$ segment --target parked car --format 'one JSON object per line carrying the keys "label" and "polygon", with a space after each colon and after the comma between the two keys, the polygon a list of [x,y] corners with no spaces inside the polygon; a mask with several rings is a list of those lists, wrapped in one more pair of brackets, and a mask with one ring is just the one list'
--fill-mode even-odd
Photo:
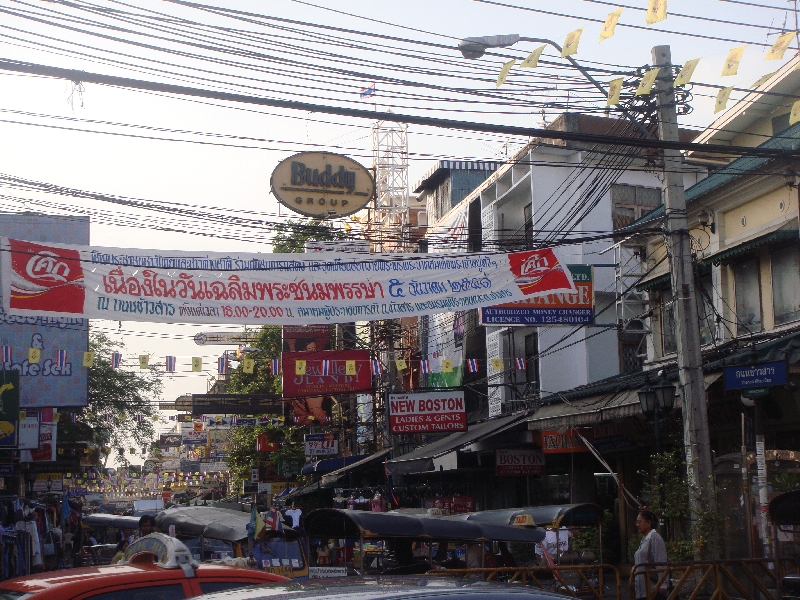
{"label": "parked car", "polygon": [[87,567],[41,573],[0,582],[0,600],[182,600],[208,593],[267,583],[286,582],[287,578],[275,574],[248,568],[216,564],[200,564],[192,558],[190,551],[179,540],[157,533],[139,539],[128,547],[124,561],[115,565]]}
{"label": "parked car", "polygon": [[499,583],[438,577],[427,577],[411,578],[391,576],[376,577],[327,579],[293,580],[289,583],[249,587],[222,593],[214,593],[202,596],[197,600],[309,600],[322,598],[332,600],[487,600],[564,600],[564,596],[534,588],[520,587]]}

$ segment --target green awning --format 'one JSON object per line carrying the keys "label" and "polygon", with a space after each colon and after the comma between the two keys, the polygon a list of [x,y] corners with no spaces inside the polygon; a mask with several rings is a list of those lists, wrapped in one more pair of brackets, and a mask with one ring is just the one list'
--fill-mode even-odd
{"label": "green awning", "polygon": [[788,241],[796,240],[800,240],[800,235],[797,229],[781,229],[761,236],[728,249],[723,250],[703,260],[701,264],[712,264],[716,266],[723,264],[727,264],[732,258],[752,251],[762,247]]}
{"label": "green awning", "polygon": [[664,274],[645,281],[641,283],[636,286],[637,291],[643,292],[648,291],[652,289],[660,287],[666,284],[670,283],[670,279],[671,273],[666,273]]}

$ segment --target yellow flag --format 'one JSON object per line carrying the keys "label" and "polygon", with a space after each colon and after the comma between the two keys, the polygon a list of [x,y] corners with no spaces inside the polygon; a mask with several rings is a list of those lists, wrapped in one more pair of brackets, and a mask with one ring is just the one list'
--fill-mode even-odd
{"label": "yellow flag", "polygon": [[774,71],[763,76],[754,82],[750,87],[750,89],[756,89],[760,87],[773,76],[778,72]]}
{"label": "yellow flag", "polygon": [[789,124],[792,125],[800,121],[800,100],[793,102],[792,108],[790,113]]}
{"label": "yellow flag", "polygon": [[541,55],[545,48],[545,44],[530,53],[528,57],[521,62],[520,68],[536,68]]}
{"label": "yellow flag", "polygon": [[346,375],[355,375],[357,374],[356,367],[356,361],[354,360],[346,360]]}
{"label": "yellow flag", "polygon": [[747,46],[740,46],[730,50],[727,56],[721,75],[724,76],[733,76],[737,74],[738,68],[744,52]]}
{"label": "yellow flag", "polygon": [[660,71],[660,67],[656,67],[647,71],[641,81],[636,91],[636,96],[645,95],[649,95],[657,77]]}
{"label": "yellow flag", "polygon": [[674,86],[678,86],[685,85],[689,83],[700,60],[700,58],[695,58],[685,62],[674,82]]}
{"label": "yellow flag", "polygon": [[405,360],[403,359],[397,359],[395,362],[397,371],[402,371],[407,369],[407,364]]}
{"label": "yellow flag", "polygon": [[40,360],[41,350],[37,348],[29,348],[28,358],[29,364],[38,364]]}
{"label": "yellow flag", "polygon": [[254,371],[255,360],[252,358],[243,358],[243,372],[247,374],[252,374]]}
{"label": "yellow flag", "polygon": [[56,411],[54,410],[52,417],[52,422],[54,423],[58,423],[60,419],[60,414]]}
{"label": "yellow flag", "polygon": [[148,369],[149,365],[149,355],[139,355],[139,365],[140,369]]}
{"label": "yellow flag", "polygon": [[82,367],[92,367],[94,363],[94,352],[89,351],[83,353],[83,358]]}
{"label": "yellow flag", "polygon": [[725,109],[730,95],[733,90],[733,86],[732,86],[721,89],[718,93],[715,102],[714,113],[717,113]]}
{"label": "yellow flag", "polygon": [[789,46],[796,33],[793,31],[791,32],[785,33],[779,36],[765,56],[765,60],[781,60]]}
{"label": "yellow flag", "polygon": [[615,28],[620,18],[623,8],[619,8],[608,14],[599,37],[599,43],[613,36],[615,31]]}
{"label": "yellow flag", "polygon": [[27,412],[25,411],[20,411],[19,415],[19,419],[22,421],[26,420],[27,418]]}
{"label": "yellow flag", "polygon": [[513,67],[516,61],[514,60],[510,60],[503,65],[498,75],[496,83],[496,87],[500,88],[499,87],[505,83],[510,71]]}
{"label": "yellow flag", "polygon": [[306,373],[306,361],[304,360],[296,360],[295,371],[296,375],[305,375]]}
{"label": "yellow flag", "polygon": [[649,0],[646,17],[646,22],[648,26],[666,19],[667,17],[667,0]]}
{"label": "yellow flag", "polygon": [[445,373],[452,373],[453,371],[453,361],[448,359],[443,359],[442,362],[442,372]]}
{"label": "yellow flag", "polygon": [[504,364],[502,359],[500,358],[492,358],[490,362],[494,371],[500,371],[504,370]]}
{"label": "yellow flag", "polygon": [[623,83],[623,78],[617,78],[609,82],[609,86],[607,102],[607,106],[618,105],[620,101],[620,96]]}
{"label": "yellow flag", "polygon": [[192,357],[192,362],[191,360],[192,368],[192,372],[201,372],[202,370],[202,358],[200,357]]}
{"label": "yellow flag", "polygon": [[578,51],[578,47],[583,29],[583,26],[569,33],[566,38],[562,49],[561,56],[565,57],[576,54]]}

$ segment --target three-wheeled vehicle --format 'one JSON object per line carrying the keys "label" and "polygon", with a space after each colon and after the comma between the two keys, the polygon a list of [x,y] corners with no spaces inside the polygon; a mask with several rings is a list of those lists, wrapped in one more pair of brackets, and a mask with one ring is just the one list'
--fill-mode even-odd
{"label": "three-wheeled vehicle", "polygon": [[126,539],[137,532],[139,525],[139,517],[125,516],[103,513],[96,513],[82,516],[82,524],[91,530],[98,545],[84,545],[84,564],[109,565],[117,552],[117,545],[122,539]]}
{"label": "three-wheeled vehicle", "polygon": [[307,516],[305,526],[309,541],[310,576],[358,574],[377,574],[408,575],[425,573],[434,569],[483,568],[488,564],[514,567],[507,543],[535,545],[545,538],[545,532],[538,528],[526,528],[425,516],[400,512],[382,513],[336,509],[317,509]]}
{"label": "three-wheeled vehicle", "polygon": [[[163,511],[156,516],[156,525],[159,531],[167,534],[173,525],[175,537],[189,547],[195,559],[201,561],[217,560],[231,558],[249,557],[252,551],[248,539],[247,526],[251,518],[249,513],[214,507],[196,506],[198,507],[175,507]],[[264,539],[255,542],[256,546],[253,550],[253,555],[256,559],[260,568],[269,572],[292,578],[306,577],[308,573],[308,566],[301,537],[296,531],[290,528],[284,528],[282,532],[269,529],[265,531]]]}

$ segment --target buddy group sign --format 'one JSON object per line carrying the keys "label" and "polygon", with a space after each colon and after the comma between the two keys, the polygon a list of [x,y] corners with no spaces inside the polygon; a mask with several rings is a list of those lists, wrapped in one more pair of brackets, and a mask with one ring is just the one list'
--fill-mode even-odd
{"label": "buddy group sign", "polygon": [[269,324],[310,324],[375,320],[458,311],[510,302],[559,291],[573,292],[574,282],[551,248],[509,254],[495,253],[445,254],[349,254],[345,253],[271,254],[167,252],[40,243],[0,237],[3,303],[7,313],[15,315],[106,319],[157,322]]}

